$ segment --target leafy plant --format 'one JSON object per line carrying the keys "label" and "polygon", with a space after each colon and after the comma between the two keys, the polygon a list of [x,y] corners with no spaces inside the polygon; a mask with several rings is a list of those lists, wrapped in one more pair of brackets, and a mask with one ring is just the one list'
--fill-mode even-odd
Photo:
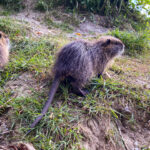
{"label": "leafy plant", "polygon": [[25,8],[25,5],[23,0],[1,0],[0,3],[1,4],[3,5],[8,9],[17,11],[21,11],[20,10]]}

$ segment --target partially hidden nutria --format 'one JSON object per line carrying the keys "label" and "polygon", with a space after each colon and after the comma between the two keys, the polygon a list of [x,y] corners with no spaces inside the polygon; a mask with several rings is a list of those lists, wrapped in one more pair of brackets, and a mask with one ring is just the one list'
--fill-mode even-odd
{"label": "partially hidden nutria", "polygon": [[73,88],[75,93],[79,95],[84,96],[86,95],[87,91],[83,89],[85,85],[93,76],[98,75],[102,75],[105,69],[111,60],[120,55],[124,52],[124,44],[118,39],[114,37],[110,36],[102,36],[97,42],[91,43],[84,41],[75,41],[70,43],[63,47],[59,53],[57,58],[53,69],[54,75],[54,79],[49,93],[49,97],[45,104],[40,116],[37,117],[30,127],[31,128],[35,127],[35,126],[41,119],[44,116],[48,109],[53,99],[57,89],[61,81],[67,78],[71,79],[71,84]]}
{"label": "partially hidden nutria", "polygon": [[7,64],[9,56],[9,50],[10,44],[9,39],[7,35],[1,31],[0,32],[0,69],[1,69]]}

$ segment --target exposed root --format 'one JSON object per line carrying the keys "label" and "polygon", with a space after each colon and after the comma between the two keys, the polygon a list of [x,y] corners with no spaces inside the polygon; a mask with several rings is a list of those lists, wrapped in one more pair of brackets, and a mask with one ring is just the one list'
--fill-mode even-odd
{"label": "exposed root", "polygon": [[121,130],[119,126],[119,122],[115,119],[116,126],[118,130],[120,136],[125,149],[125,150],[129,150],[129,149],[124,140],[122,135]]}

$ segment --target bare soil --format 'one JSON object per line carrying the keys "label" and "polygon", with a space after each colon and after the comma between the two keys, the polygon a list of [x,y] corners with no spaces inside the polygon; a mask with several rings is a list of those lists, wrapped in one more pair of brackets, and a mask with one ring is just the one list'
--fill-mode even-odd
{"label": "bare soil", "polygon": [[149,67],[150,62],[149,60],[150,58],[146,58],[145,60],[145,57],[137,59],[135,58],[130,58],[126,56],[122,57],[117,61],[116,61],[114,65],[119,67],[123,72],[118,72],[118,73],[109,69],[109,71],[108,71],[112,78],[113,78],[129,85],[136,86],[146,89],[150,89],[150,65]]}
{"label": "bare soil", "polygon": [[41,89],[40,88],[38,84],[36,79],[35,79],[31,73],[26,72],[26,73],[21,74],[17,79],[8,81],[5,87],[7,89],[11,90],[16,96],[17,97],[26,97],[31,95],[32,93],[32,89],[37,90]]}

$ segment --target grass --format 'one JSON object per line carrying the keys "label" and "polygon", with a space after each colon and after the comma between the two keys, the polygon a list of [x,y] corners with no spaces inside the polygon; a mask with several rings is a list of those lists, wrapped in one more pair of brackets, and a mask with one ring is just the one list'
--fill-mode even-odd
{"label": "grass", "polygon": [[124,70],[118,66],[117,65],[113,65],[110,69],[112,71],[116,73],[117,74],[123,74],[124,72]]}
{"label": "grass", "polygon": [[[8,106],[11,107],[11,121],[15,126],[19,126],[19,129],[17,129],[17,133],[20,129],[20,135],[24,135],[28,128],[30,124],[40,112],[42,108],[41,102],[44,104],[46,97],[45,99],[44,91],[40,92],[42,93],[29,89],[33,92],[31,96],[23,97],[13,97],[15,93],[10,92],[9,88],[5,90],[5,86],[7,81],[12,80],[16,80],[21,74],[25,72],[30,72],[36,77],[37,81],[39,77],[45,78],[45,75],[48,74],[52,64],[55,58],[56,48],[58,48],[64,43],[58,44],[57,43],[61,38],[53,38],[49,37],[43,38],[34,38],[30,37],[29,39],[26,35],[28,35],[28,30],[21,30],[23,26],[17,26],[16,22],[16,25],[12,26],[12,19],[5,19],[1,20],[0,27],[3,28],[6,26],[5,31],[9,36],[11,38],[12,44],[10,60],[9,64],[5,68],[1,73],[0,88],[1,89],[0,94],[1,114],[3,114]],[[73,115],[74,111],[75,113],[79,112],[75,108],[73,112],[72,108],[67,106],[66,101],[58,110],[58,106],[49,108],[53,115],[48,114],[44,117],[43,124],[38,125],[38,129],[33,131],[33,135],[37,135],[36,137],[32,136],[30,137],[18,136],[17,135],[15,139],[19,138],[20,139],[28,141],[33,142],[36,148],[41,149],[39,148],[47,149],[51,148],[52,149],[65,149],[72,148],[77,146],[78,139],[80,139],[80,135],[81,134],[77,133],[78,128],[73,124],[79,119],[79,115],[73,116]],[[7,138],[12,140],[11,136]],[[49,120],[50,115],[52,118]],[[16,34],[20,34],[17,37]],[[53,42],[50,40],[53,39]],[[39,101],[36,100],[39,99]]]}
{"label": "grass", "polygon": [[[34,144],[34,146],[38,149],[42,148],[46,150],[51,149],[74,149],[71,147],[75,147],[75,149],[78,149],[78,143],[82,137],[79,132],[78,126],[79,120],[85,116],[90,117],[95,116],[99,114],[104,115],[112,115],[110,116],[119,119],[120,112],[117,111],[113,103],[119,102],[118,105],[122,106],[121,100],[126,98],[126,104],[129,103],[136,108],[137,111],[145,112],[150,113],[149,110],[150,102],[149,100],[150,92],[141,90],[137,88],[126,86],[122,84],[109,80],[105,81],[102,79],[95,79],[89,86],[90,94],[85,98],[78,97],[74,95],[65,93],[61,90],[61,94],[58,93],[56,98],[57,100],[53,102],[53,107],[50,107],[48,113],[44,117],[40,123],[30,135],[25,137],[19,137],[24,141],[29,141]],[[12,122],[15,126],[19,127],[20,133],[24,135],[27,131],[29,126],[39,114],[42,108],[47,97],[45,97],[45,89],[43,89],[42,92],[33,92],[33,95],[25,98],[21,97],[16,98],[10,103],[8,103],[11,108],[14,108],[11,110],[12,114]],[[129,122],[132,118],[128,118]],[[10,98],[6,97],[6,100]]]}
{"label": "grass", "polygon": [[135,57],[139,55],[141,55],[145,53],[149,53],[150,49],[150,43],[149,45],[150,39],[150,35],[149,37],[150,30],[147,30],[139,32],[131,32],[123,31],[115,30],[110,33],[111,35],[116,37],[120,39],[125,45],[126,50],[125,53],[130,56],[135,56]]}
{"label": "grass", "polygon": [[8,34],[9,34],[9,35],[11,38],[12,39],[16,37],[17,36],[25,36],[29,34],[30,32],[30,28],[24,24],[15,19],[13,19],[9,17],[3,17],[5,18],[0,18],[0,30]]}
{"label": "grass", "polygon": [[54,53],[54,45],[50,43],[51,42],[44,39],[39,39],[35,41],[36,40],[30,39],[23,38],[19,39],[13,40],[11,52],[11,57],[10,62],[5,69],[1,74],[1,79],[0,84],[3,84],[3,80],[5,80],[5,81],[11,78],[16,74],[27,71],[33,72],[36,74],[34,75],[44,74],[48,71],[54,59],[52,53]]}
{"label": "grass", "polygon": [[[55,107],[51,107],[46,115],[41,122],[32,133],[32,134],[28,136],[30,142],[34,143],[37,148],[38,149],[42,148],[47,149],[51,148],[58,149],[66,149],[75,145],[78,140],[80,137],[78,133],[77,132],[77,128],[74,124],[79,118],[78,114],[74,118],[73,113],[77,113],[77,110],[67,106],[66,102],[64,102],[58,109],[58,105],[55,104]],[[28,130],[29,126],[28,126],[35,118],[39,113],[42,108],[41,102],[43,105],[45,101],[45,100],[41,98],[40,101],[37,101],[38,97],[39,97],[39,93],[33,97],[24,98],[19,98],[14,101],[16,102],[12,104],[13,108],[15,108],[14,115],[16,116],[17,120],[15,118],[15,122],[20,122],[21,131],[25,133]],[[21,138],[24,140],[27,138]]]}
{"label": "grass", "polygon": [[5,9],[12,11],[19,11],[25,8],[25,4],[23,0],[1,0],[0,3],[1,4],[5,7]]}
{"label": "grass", "polygon": [[[143,123],[147,118],[143,117],[143,113],[149,115],[150,99],[150,90],[138,87],[136,87],[111,79],[104,80],[101,78],[94,78],[86,87],[90,92],[86,98],[79,97],[69,92],[69,85],[65,86],[61,85],[56,95],[52,105],[47,113],[31,133],[30,135],[25,136],[25,134],[29,128],[29,126],[39,114],[47,98],[47,94],[49,89],[49,78],[47,81],[47,75],[50,71],[50,69],[54,62],[57,50],[69,41],[64,35],[55,36],[47,36],[39,38],[34,37],[29,33],[30,29],[16,21],[15,24],[13,19],[7,18],[3,18],[0,22],[0,29],[3,29],[10,36],[12,43],[12,47],[10,55],[10,61],[3,71],[0,72],[0,115],[3,115],[8,107],[10,108],[9,113],[10,111],[9,119],[12,125],[9,126],[9,131],[14,130],[14,135],[9,134],[5,140],[16,141],[27,141],[32,142],[36,149],[42,149],[46,150],[53,149],[62,150],[75,149],[81,149],[79,142],[85,138],[80,132],[80,128],[78,125],[86,118],[91,118],[99,115],[103,116],[107,115],[111,116],[111,120],[120,118],[120,115],[125,116],[116,108],[120,107],[124,108],[127,104],[132,109],[136,111],[127,119],[133,126],[134,119],[138,123],[138,117],[143,118]],[[32,74],[36,82],[31,88],[29,85],[30,94],[26,94],[25,96],[16,96],[18,93],[7,86],[8,81],[17,81],[21,74],[26,73],[26,72]],[[131,44],[130,42],[133,37],[128,33],[117,31],[111,33],[122,39],[127,46],[128,50],[134,49],[136,44],[140,43],[133,39]],[[124,69],[118,65],[114,65],[111,70],[117,74],[125,77]],[[114,136],[114,131],[110,131],[109,136]],[[43,81],[45,86],[40,87]],[[17,88],[22,88],[20,84]],[[128,63],[127,59],[124,63]],[[105,137],[108,139],[112,137]],[[135,112],[139,112],[139,114],[135,113]],[[142,46],[146,43],[142,44]]]}

